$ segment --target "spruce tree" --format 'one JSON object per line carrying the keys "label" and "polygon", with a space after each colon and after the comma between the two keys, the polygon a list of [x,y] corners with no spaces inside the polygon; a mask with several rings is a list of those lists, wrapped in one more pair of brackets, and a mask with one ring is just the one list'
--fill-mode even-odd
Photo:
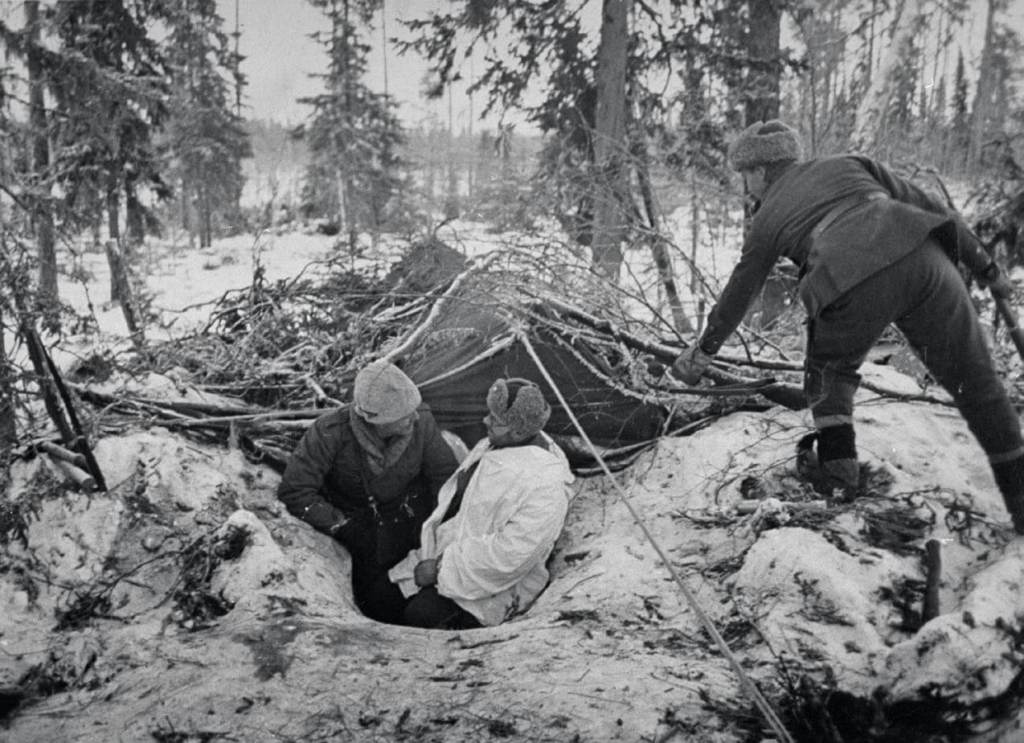
{"label": "spruce tree", "polygon": [[303,209],[307,215],[332,218],[346,234],[350,250],[356,250],[358,231],[368,229],[375,233],[383,227],[396,205],[397,198],[405,188],[404,164],[399,154],[404,134],[389,96],[373,92],[365,82],[369,48],[362,35],[381,6],[381,0],[310,0],[311,4],[320,9],[330,22],[331,32],[316,37],[328,55],[327,72],[319,76],[324,84],[323,93],[300,100],[313,108],[309,121],[296,129],[295,135],[306,140],[311,157],[302,189]]}
{"label": "spruce tree", "polygon": [[171,29],[164,47],[171,76],[171,108],[162,142],[170,179],[178,188],[183,226],[191,235],[198,234],[202,248],[212,244],[215,227],[238,227],[240,222],[239,203],[244,182],[242,160],[251,155],[250,141],[238,113],[231,109],[237,63],[228,35],[222,30],[223,20],[217,13],[215,0],[182,0],[164,19]]}

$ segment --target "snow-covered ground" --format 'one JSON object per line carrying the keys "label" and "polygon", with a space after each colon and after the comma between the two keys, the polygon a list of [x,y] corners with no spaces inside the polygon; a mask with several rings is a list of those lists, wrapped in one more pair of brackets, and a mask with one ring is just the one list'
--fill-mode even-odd
{"label": "snow-covered ground", "polygon": [[[997,717],[981,740],[1012,742],[1024,738],[1020,708],[1024,646],[1024,540],[1015,538],[982,453],[955,411],[943,405],[903,402],[863,392],[857,411],[858,439],[871,488],[851,505],[827,508],[796,474],[795,444],[810,427],[805,414],[782,409],[731,414],[686,437],[666,438],[625,472],[577,480],[568,522],[552,561],[553,582],[527,614],[497,628],[449,633],[379,625],[359,615],[351,601],[344,550],[287,514],[275,499],[276,473],[246,461],[240,450],[199,443],[154,425],[96,441],[96,454],[111,491],[105,495],[55,489],[43,457],[16,464],[10,497],[33,504],[21,511],[23,540],[10,540],[0,581],[0,689],[33,677],[48,694],[13,714],[0,738],[13,741],[305,741],[309,740],[732,741],[771,739],[735,669],[711,640],[698,615],[704,613],[724,637],[735,662],[777,708],[791,736],[802,741],[828,740],[822,708],[846,740],[871,740],[871,731],[906,740],[963,740],[958,716]],[[187,311],[168,329],[172,336],[205,319],[203,304],[250,283],[256,252],[269,280],[288,277],[331,254],[334,237],[292,234],[219,241],[212,250],[155,261],[146,281],[158,308]],[[942,557],[938,616],[921,626],[925,542],[935,539]],[[92,300],[111,339],[122,331],[118,308],[105,309],[104,257],[88,255]],[[866,378],[889,388],[919,389],[913,379],[869,363]],[[629,502],[688,589],[676,584],[626,506]],[[460,227],[467,252],[501,240]],[[167,386],[161,395],[190,395],[190,390]],[[64,297],[82,302],[68,283]]]}

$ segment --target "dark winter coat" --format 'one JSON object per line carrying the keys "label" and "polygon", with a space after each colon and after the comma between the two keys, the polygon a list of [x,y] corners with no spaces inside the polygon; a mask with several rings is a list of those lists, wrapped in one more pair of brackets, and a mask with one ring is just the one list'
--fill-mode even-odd
{"label": "dark winter coat", "polygon": [[[357,442],[349,421],[350,408],[344,407],[320,417],[307,431],[291,456],[278,489],[278,496],[291,513],[323,532],[337,536],[351,551],[374,551],[378,528],[396,520],[412,520],[402,530],[418,533],[419,526],[436,504],[438,491],[459,464],[443,437],[428,406],[424,404],[418,408],[418,418],[408,446],[396,464],[375,478],[371,473],[364,452]],[[395,546],[402,553],[393,559],[403,558],[410,546]],[[380,555],[380,561],[391,562],[390,556]],[[344,523],[348,526],[339,532],[335,527]]]}
{"label": "dark winter coat", "polygon": [[778,258],[790,258],[800,269],[800,296],[811,318],[845,292],[920,247],[930,235],[936,237],[953,260],[962,260],[974,273],[983,270],[991,260],[974,239],[961,218],[923,190],[891,173],[885,166],[864,156],[839,156],[796,163],[781,173],[768,187],[753,221],[740,258],[709,319],[699,347],[713,355],[738,326]]}

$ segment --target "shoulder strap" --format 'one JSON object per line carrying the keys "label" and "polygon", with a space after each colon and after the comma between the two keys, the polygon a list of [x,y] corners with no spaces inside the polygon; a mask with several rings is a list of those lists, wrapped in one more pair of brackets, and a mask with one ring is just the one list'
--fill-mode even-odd
{"label": "shoulder strap", "polygon": [[463,497],[470,481],[474,475],[480,463],[479,459],[468,468],[459,472],[457,476],[457,483],[456,490],[442,519],[441,523],[443,523],[456,515],[460,508]]}

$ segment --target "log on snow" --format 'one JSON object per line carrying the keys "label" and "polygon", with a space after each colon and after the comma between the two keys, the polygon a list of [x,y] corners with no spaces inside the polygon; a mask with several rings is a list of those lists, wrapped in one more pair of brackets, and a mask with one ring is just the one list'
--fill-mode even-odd
{"label": "log on snow", "polygon": [[89,473],[58,457],[48,455],[50,461],[66,479],[74,482],[77,487],[84,491],[91,492],[96,489],[96,479]]}

